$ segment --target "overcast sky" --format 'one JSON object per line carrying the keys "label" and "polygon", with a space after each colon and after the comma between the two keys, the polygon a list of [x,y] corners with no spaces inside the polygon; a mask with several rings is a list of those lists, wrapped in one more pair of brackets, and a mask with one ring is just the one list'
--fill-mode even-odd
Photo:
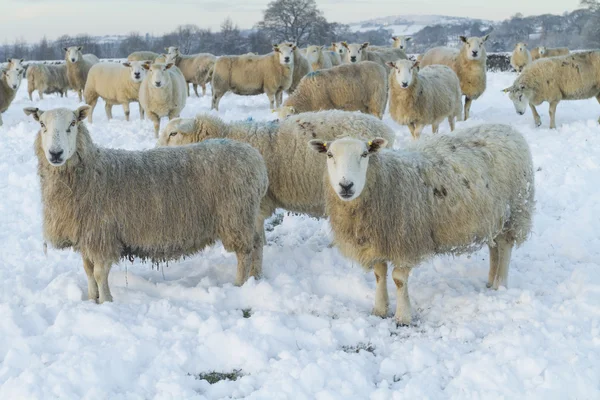
{"label": "overcast sky", "polygon": [[[251,28],[260,18],[270,0],[43,0],[0,0],[0,41],[12,43],[16,38],[23,38],[28,41],[38,41],[44,34],[51,40],[63,34],[89,33],[94,35],[123,34],[133,31],[158,34],[169,31],[181,24],[195,24],[201,27],[218,30],[221,22],[229,16],[240,28]],[[500,20],[520,12],[526,15],[549,13],[558,14],[578,8],[579,0],[377,0],[317,0],[317,4],[329,21],[348,23],[384,16],[414,14],[434,14]]]}

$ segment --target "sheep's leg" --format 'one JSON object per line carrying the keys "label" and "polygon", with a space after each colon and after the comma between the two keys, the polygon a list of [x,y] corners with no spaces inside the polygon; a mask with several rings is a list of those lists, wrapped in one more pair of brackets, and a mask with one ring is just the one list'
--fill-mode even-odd
{"label": "sheep's leg", "polygon": [[374,264],[374,272],[376,280],[375,303],[372,313],[373,315],[385,318],[388,312],[389,300],[387,288],[387,262],[379,262]]}
{"label": "sheep's leg", "polygon": [[468,119],[470,111],[472,100],[472,99],[466,96],[465,96],[464,115],[465,115],[464,118],[465,122]]}
{"label": "sheep's leg", "polygon": [[508,287],[508,277],[509,267],[512,250],[514,244],[514,240],[506,235],[504,235],[499,237],[495,240],[497,245],[498,259],[498,266],[496,276],[494,282],[493,287],[496,291],[500,286]]}
{"label": "sheep's leg", "polygon": [[28,91],[28,93],[30,101],[33,101],[32,95],[33,91],[32,89],[32,91]]}
{"label": "sheep's leg", "polygon": [[43,90],[39,89],[41,90],[38,90],[39,98],[41,100],[43,100]]}
{"label": "sheep's leg", "polygon": [[171,120],[180,116],[180,111],[176,109],[172,110],[170,110],[168,116],[169,120]]}
{"label": "sheep's leg", "polygon": [[269,99],[270,105],[270,107],[272,110],[275,109],[276,99],[276,93],[266,93]]}
{"label": "sheep's leg", "polygon": [[281,106],[283,102],[282,100],[283,96],[283,90],[279,90],[276,94],[276,106],[277,108],[281,107]]}
{"label": "sheep's leg", "polygon": [[236,254],[238,262],[236,279],[234,284],[237,286],[242,286],[246,282],[248,274],[252,266],[253,252],[237,251]]}
{"label": "sheep's leg", "polygon": [[148,114],[148,118],[153,122],[155,133],[155,138],[158,138],[160,125],[160,119],[157,114],[149,111]]}
{"label": "sheep's leg", "polygon": [[126,121],[130,121],[130,107],[129,103],[124,103],[123,106],[125,116],[126,120]]}
{"label": "sheep's leg", "polygon": [[91,108],[90,112],[88,114],[88,121],[90,124],[93,123],[93,115],[95,108],[97,104],[98,99],[97,97],[94,99],[89,99],[88,104]]}
{"label": "sheep's leg", "polygon": [[187,82],[187,95],[189,98],[190,94],[190,89],[189,82]]}
{"label": "sheep's leg", "polygon": [[557,105],[558,105],[558,101],[552,101],[549,106],[550,124],[550,129],[556,129],[555,117]]}
{"label": "sheep's leg", "polygon": [[98,286],[94,276],[94,265],[91,260],[87,259],[88,258],[83,257],[83,264],[88,280],[88,299],[97,302],[99,297]]}
{"label": "sheep's leg", "polygon": [[494,284],[496,277],[498,269],[498,246],[488,245],[490,257],[490,267],[488,275],[488,282],[486,285],[487,288],[491,288]]}
{"label": "sheep's leg", "polygon": [[411,268],[401,267],[394,267],[392,274],[393,279],[397,289],[397,301],[395,317],[397,324],[409,325],[412,319],[411,314],[411,309],[408,288],[408,280]]}
{"label": "sheep's leg", "polygon": [[108,302],[112,302],[113,300],[109,287],[108,282],[108,276],[110,271],[111,265],[110,263],[95,263],[93,269],[93,273],[98,287],[99,293],[99,303]]}
{"label": "sheep's leg", "polygon": [[206,94],[206,83],[202,83],[201,85],[202,91],[202,96],[204,97]]}
{"label": "sheep's leg", "polygon": [[194,91],[197,97],[201,97],[200,96],[198,93],[198,84],[194,83],[193,86]]}
{"label": "sheep's leg", "polygon": [[83,102],[82,90],[79,90],[77,91],[78,93],[79,102]]}
{"label": "sheep's leg", "polygon": [[535,124],[537,128],[538,127],[542,125],[540,116],[537,111],[536,107],[532,104],[531,103],[529,104],[533,115]]}
{"label": "sheep's leg", "polygon": [[415,124],[411,123],[409,123],[408,126],[410,132],[414,140],[418,138],[415,136]]}
{"label": "sheep's leg", "polygon": [[[597,100],[600,104],[600,95],[599,93],[596,97]],[[600,123],[600,119],[599,117],[598,123]]]}
{"label": "sheep's leg", "polygon": [[256,222],[254,238],[253,252],[252,263],[250,272],[250,276],[252,276],[256,279],[259,279],[262,275],[263,249],[266,244],[266,239],[264,227],[264,222],[265,218],[260,214],[257,218]]}
{"label": "sheep's leg", "polygon": [[3,124],[2,115],[0,111],[0,126],[4,125]]}
{"label": "sheep's leg", "polygon": [[448,121],[450,126],[450,130],[453,131],[455,130],[455,116],[451,115],[452,116],[448,116]]}
{"label": "sheep's leg", "polygon": [[112,104],[108,103],[105,103],[105,110],[107,117],[108,120],[112,119]]}
{"label": "sheep's leg", "polygon": [[439,123],[435,123],[433,124],[432,125],[432,132],[433,134],[437,134],[439,130]]}
{"label": "sheep's leg", "polygon": [[415,139],[419,139],[422,131],[424,129],[424,125],[422,124],[415,124],[414,132],[413,136]]}
{"label": "sheep's leg", "polygon": [[213,109],[217,111],[219,111],[219,104],[220,100],[223,95],[215,91],[214,86],[213,88],[213,96],[212,100],[211,109]]}
{"label": "sheep's leg", "polygon": [[145,112],[141,104],[139,103],[138,102],[139,109],[140,119],[143,120],[145,119]]}

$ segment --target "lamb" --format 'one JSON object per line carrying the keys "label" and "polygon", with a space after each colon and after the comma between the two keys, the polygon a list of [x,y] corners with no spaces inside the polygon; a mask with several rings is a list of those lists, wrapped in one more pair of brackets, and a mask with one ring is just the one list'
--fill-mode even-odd
{"label": "lamb", "polygon": [[515,45],[515,48],[512,53],[510,61],[512,67],[519,73],[523,70],[523,68],[532,62],[532,58],[531,54],[527,48],[527,43],[520,42]]}
{"label": "lamb", "polygon": [[422,67],[429,65],[438,64],[446,65],[453,69],[460,81],[462,94],[465,95],[464,112],[464,121],[468,119],[472,101],[478,99],[484,92],[486,88],[487,53],[486,54],[485,44],[490,34],[480,37],[471,37],[467,39],[464,35],[459,37],[464,44],[460,50],[446,47],[437,47],[429,50],[425,53],[420,61]]}
{"label": "lamb", "polygon": [[324,217],[324,192],[322,182],[324,168],[318,159],[318,155],[309,150],[305,143],[312,138],[331,140],[341,136],[372,138],[379,136],[385,137],[391,147],[394,140],[394,133],[387,125],[373,117],[363,114],[338,111],[324,111],[322,112],[301,114],[281,122],[274,121],[270,122],[243,121],[227,123],[215,116],[208,114],[201,114],[192,119],[173,119],[163,130],[158,141],[159,146],[178,146],[215,138],[226,138],[250,144],[260,152],[266,162],[269,178],[269,188],[261,206],[261,216],[263,220],[271,216],[277,207],[293,212],[302,213],[315,217]]}
{"label": "lamb", "polygon": [[[108,120],[112,119],[112,106],[116,104],[122,105],[124,110],[126,120],[129,121],[130,111],[129,102],[139,102],[139,97],[140,87],[146,73],[145,65],[149,65],[151,61],[133,61],[121,64],[115,63],[101,63],[93,65],[89,72],[87,81],[84,92],[85,101],[91,108],[88,117],[89,123],[93,123],[93,113],[99,97],[105,101],[105,109]],[[140,103],[140,118],[144,119],[144,111]]]}
{"label": "lamb", "polygon": [[[194,91],[197,97],[200,97],[198,93],[198,85],[200,85],[202,89],[202,95],[206,95],[206,84],[211,82],[213,70],[217,57],[208,53],[203,53],[191,55],[185,55],[181,54],[178,47],[169,47],[170,52],[167,55],[167,63],[173,62],[181,71],[185,78],[187,83],[192,83]],[[189,95],[189,85],[188,87],[188,97]]]}
{"label": "lamb", "polygon": [[77,92],[80,102],[84,101],[82,95],[90,68],[95,64],[99,62],[99,60],[94,54],[82,54],[82,46],[64,47],[67,70],[67,74],[69,85],[73,90]]}
{"label": "lamb", "polygon": [[218,111],[220,100],[224,94],[230,91],[236,94],[245,96],[266,93],[269,99],[271,109],[281,106],[282,93],[290,88],[293,78],[294,60],[293,51],[297,45],[288,43],[273,46],[274,52],[260,56],[250,56],[246,55],[236,56],[225,56],[218,58],[213,69],[212,88],[213,93],[212,108]]}
{"label": "lamb", "polygon": [[249,272],[256,277],[260,275],[262,266],[261,237],[264,229],[257,224],[260,202],[268,188],[268,178],[265,164],[258,151],[246,144],[228,140],[214,140],[192,146],[135,151],[102,148],[95,145],[83,121],[91,108],[85,104],[74,111],[64,108],[43,111],[36,108],[25,108],[24,112],[40,122],[41,128],[37,135],[34,148],[37,156],[43,206],[43,227],[45,239],[58,249],[71,247],[81,254],[88,281],[88,299],[100,302],[113,301],[107,280],[110,268],[121,259],[137,257],[157,263],[192,255],[220,239],[227,251],[236,252],[238,263],[236,285],[243,285]]}
{"label": "lamb", "polygon": [[33,100],[32,93],[37,89],[40,100],[43,100],[43,94],[60,93],[61,97],[66,96],[69,88],[69,84],[67,74],[67,68],[66,64],[53,65],[35,64],[31,64],[27,69],[26,75],[28,84],[28,94],[31,101]]}
{"label": "lamb", "polygon": [[127,61],[150,61],[155,62],[156,58],[160,56],[159,54],[151,51],[138,51],[132,53],[127,57]]}
{"label": "lamb", "polygon": [[455,118],[460,119],[462,110],[460,84],[457,76],[449,67],[442,65],[432,65],[419,70],[419,61],[399,60],[389,64],[393,71],[389,76],[390,98],[390,114],[397,123],[408,126],[413,139],[418,139],[424,126],[431,124],[433,133],[437,133],[441,121],[447,117],[452,132],[455,127]]}
{"label": "lamb", "polygon": [[561,48],[548,48],[540,45],[539,50],[540,58],[543,58],[560,56],[571,54],[570,53],[569,49],[565,47]]}
{"label": "lamb", "polygon": [[171,63],[167,64],[159,63],[150,64],[143,64],[144,69],[148,71],[140,86],[139,93],[139,102],[142,108],[154,125],[155,137],[158,137],[160,125],[160,118],[168,116],[169,120],[179,116],[186,104],[187,95],[186,90],[187,84],[183,75],[180,70]]}
{"label": "lamb", "polygon": [[391,46],[392,47],[382,46],[370,46],[369,45],[368,50],[378,51],[382,50],[395,49],[399,49],[403,51],[407,50],[408,41],[412,40],[412,36],[392,36],[392,40],[393,42]]}
{"label": "lamb", "polygon": [[24,70],[22,63],[23,60],[13,59],[8,59],[8,65],[4,68],[0,68],[0,126],[3,125],[2,115],[8,108],[14,99],[22,81]]}
{"label": "lamb", "polygon": [[306,57],[310,63],[313,71],[331,68],[333,65],[329,56],[322,46],[308,46],[307,49]]}
{"label": "lamb", "polygon": [[540,59],[526,67],[512,85],[504,90],[513,102],[517,113],[523,116],[529,103],[536,126],[541,126],[541,119],[535,107],[545,102],[549,102],[550,128],[556,129],[556,107],[561,100],[579,100],[595,97],[600,103],[600,51],[587,51],[569,55]]}
{"label": "lamb", "polygon": [[324,178],[326,209],[336,245],[342,254],[369,270],[374,268],[376,283],[374,314],[381,317],[387,316],[388,306],[387,281],[387,261],[394,265],[392,276],[397,289],[396,322],[408,325],[411,321],[408,279],[410,271],[425,259],[435,255],[470,253],[487,243],[490,253],[490,267],[487,286],[496,289],[507,284],[510,258],[513,246],[522,244],[530,233],[534,208],[534,173],[528,144],[520,133],[508,125],[479,125],[448,135],[434,136],[417,142],[401,150],[381,150],[386,143],[385,139],[378,138],[368,141],[346,138],[333,141],[311,140],[310,144],[316,152],[327,154],[328,172]]}
{"label": "lamb", "polygon": [[287,98],[282,107],[278,111],[281,120],[291,114],[322,110],[337,109],[348,111],[359,111],[373,115],[381,119],[385,111],[388,95],[387,72],[382,66],[373,62],[368,61],[360,63],[345,64],[325,70],[312,72],[302,79],[296,90]]}
{"label": "lamb", "polygon": [[[312,71],[311,65],[304,55],[302,55],[300,50],[296,47],[293,51],[294,64],[293,71],[292,79],[292,83],[288,90],[286,90],[286,93],[289,94],[293,93],[296,89],[302,78]],[[278,101],[281,105],[282,102],[282,92]],[[287,45],[294,45],[292,42]]]}

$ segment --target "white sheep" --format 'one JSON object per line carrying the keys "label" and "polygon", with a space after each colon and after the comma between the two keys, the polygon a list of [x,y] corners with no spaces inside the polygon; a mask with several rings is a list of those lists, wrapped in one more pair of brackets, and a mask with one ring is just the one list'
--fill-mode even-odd
{"label": "white sheep", "polygon": [[8,63],[6,67],[0,69],[0,126],[3,125],[2,115],[8,108],[14,99],[22,81],[24,72],[23,61],[22,59],[8,59]]}
{"label": "white sheep", "polygon": [[544,46],[540,46],[539,49],[539,58],[544,58],[560,56],[571,54],[569,49],[565,47],[559,48],[548,48]]}
{"label": "white sheep", "polygon": [[343,42],[332,42],[332,44],[330,48],[331,51],[335,52],[339,55],[341,63],[346,63],[346,57],[347,49],[343,46]]}
{"label": "white sheep", "polygon": [[64,47],[67,70],[67,74],[69,85],[73,90],[77,92],[80,102],[83,101],[82,94],[87,80],[87,76],[91,67],[100,61],[94,54],[82,54],[82,46]]}
{"label": "white sheep", "polygon": [[396,322],[408,325],[411,321],[408,279],[410,271],[425,259],[434,255],[470,253],[487,244],[490,252],[490,267],[487,286],[495,289],[507,285],[510,257],[513,246],[522,244],[530,233],[534,208],[534,173],[528,144],[519,132],[506,125],[481,125],[446,135],[435,136],[418,141],[401,150],[382,150],[387,141],[380,138],[368,141],[347,138],[334,141],[313,140],[309,143],[316,151],[327,155],[326,194],[326,210],[336,245],[342,254],[354,260],[366,269],[374,269],[376,280],[375,306],[372,313],[385,318],[388,310],[387,261],[394,265],[392,276],[397,289]]}
{"label": "white sheep", "polygon": [[[292,84],[286,91],[287,94],[290,94],[294,92],[303,77],[312,72],[312,68],[310,62],[306,58],[301,52],[299,48],[295,47],[293,50],[294,63],[292,79]],[[283,95],[281,92],[278,101],[281,105]],[[289,45],[294,45],[293,43],[289,43]]]}
{"label": "white sheep", "polygon": [[527,43],[520,42],[516,44],[514,49],[511,55],[510,62],[512,67],[519,73],[523,70],[523,68],[532,62],[532,58],[531,54],[527,48]]}
{"label": "white sheep", "polygon": [[51,65],[37,64],[30,64],[27,69],[26,76],[28,84],[28,91],[29,99],[33,101],[32,93],[37,89],[41,101],[43,98],[43,94],[60,93],[61,97],[66,96],[69,88],[69,84],[67,74],[67,68],[66,64]]}
{"label": "white sheep", "polygon": [[386,62],[391,61],[386,59],[380,52],[368,51],[367,49],[370,43],[366,42],[362,44],[353,43],[349,45],[347,42],[342,42],[342,45],[346,50],[344,61],[346,63],[356,63],[364,61],[372,61],[377,63],[383,66],[387,69]]}
{"label": "white sheep", "polygon": [[[143,65],[149,65],[151,61],[134,61],[121,64],[117,63],[101,63],[93,65],[89,72],[84,91],[85,102],[92,107],[88,115],[89,122],[93,123],[93,113],[99,97],[105,101],[105,109],[108,120],[112,119],[112,106],[118,104],[123,106],[125,117],[129,122],[130,112],[129,102],[139,102],[140,86],[146,74],[146,70]],[[144,119],[144,111],[140,103],[140,118]]]}
{"label": "white sheep", "polygon": [[392,36],[392,46],[373,46],[369,45],[368,50],[380,51],[379,50],[398,49],[404,51],[406,51],[409,42],[413,38],[410,36],[405,36],[399,35],[401,36]]}
{"label": "white sheep", "polygon": [[432,65],[419,70],[419,61],[399,60],[389,64],[393,72],[389,75],[390,104],[389,108],[391,116],[397,123],[408,126],[413,139],[418,139],[424,126],[431,124],[433,133],[437,133],[440,122],[447,118],[452,132],[455,127],[455,118],[460,119],[462,110],[460,82],[453,70],[446,66],[440,65]]}
{"label": "white sheep", "polygon": [[[214,65],[217,59],[217,57],[209,53],[202,53],[190,55],[185,55],[181,54],[178,47],[169,47],[168,50],[166,62],[168,63],[172,62],[180,69],[184,76],[187,83],[192,83],[194,91],[197,97],[200,97],[198,93],[198,86],[200,85],[202,89],[202,95],[206,95],[206,84],[211,82]],[[189,85],[188,87],[188,97],[189,95]]]}
{"label": "white sheep", "polygon": [[132,53],[127,57],[127,61],[150,61],[155,62],[156,58],[160,56],[159,54],[151,51],[138,51]]}
{"label": "white sheep", "polygon": [[306,57],[311,65],[313,71],[331,68],[333,65],[327,51],[321,46],[307,46]]}

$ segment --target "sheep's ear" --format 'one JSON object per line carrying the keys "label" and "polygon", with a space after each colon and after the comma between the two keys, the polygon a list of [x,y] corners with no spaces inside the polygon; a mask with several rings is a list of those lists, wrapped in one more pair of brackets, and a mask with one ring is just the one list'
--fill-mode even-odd
{"label": "sheep's ear", "polygon": [[397,41],[398,39],[398,37],[397,36],[393,36],[391,37],[393,41]]}
{"label": "sheep's ear", "polygon": [[488,39],[490,34],[486,34],[482,39],[483,42],[486,42]]}
{"label": "sheep's ear", "polygon": [[69,50],[68,49],[67,47],[63,47],[63,49],[65,52]]}
{"label": "sheep's ear", "polygon": [[75,110],[74,113],[78,121],[80,122],[85,119],[88,115],[88,114],[91,109],[91,107],[87,105],[83,105]]}
{"label": "sheep's ear", "polygon": [[376,138],[371,140],[367,142],[368,150],[369,154],[373,154],[377,152],[382,148],[386,147],[387,143],[388,143],[387,140],[379,137]]}
{"label": "sheep's ear", "polygon": [[513,91],[513,87],[511,86],[512,87],[508,87],[502,90],[504,93],[508,93]]}
{"label": "sheep's ear", "polygon": [[273,44],[273,50],[276,52],[280,52],[279,46],[277,44]]}
{"label": "sheep's ear", "polygon": [[395,62],[390,62],[392,61],[386,63],[389,67],[394,68],[396,68],[396,66]]}
{"label": "sheep's ear", "polygon": [[362,44],[361,49],[364,49],[368,47],[370,43],[368,42],[366,42]]}
{"label": "sheep's ear", "polygon": [[348,49],[348,45],[346,41],[344,41],[340,44],[342,44],[342,46],[346,48],[347,49]]}
{"label": "sheep's ear", "polygon": [[77,50],[78,48],[78,51],[82,51],[83,47],[82,46],[78,46]]}
{"label": "sheep's ear", "polygon": [[20,63],[23,63],[24,62],[24,58],[22,58],[21,60],[20,58]]}
{"label": "sheep's ear", "polygon": [[521,89],[519,90],[521,90],[525,89],[525,85],[523,84],[521,84],[519,88]]}
{"label": "sheep's ear", "polygon": [[165,65],[165,69],[171,69],[169,68],[173,67],[174,64],[173,63],[169,63]]}
{"label": "sheep's ear", "polygon": [[331,142],[327,142],[322,140],[314,139],[310,141],[309,142],[309,147],[310,147],[315,151],[319,153],[326,153],[329,146]]}
{"label": "sheep's ear", "polygon": [[11,63],[12,61],[12,59],[11,58],[7,58],[7,63]]}
{"label": "sheep's ear", "polygon": [[292,45],[292,50],[296,50],[297,49],[297,45],[295,44]]}
{"label": "sheep's ear", "polygon": [[45,111],[38,109],[40,108],[32,107],[27,107],[23,109],[23,110],[26,115],[31,115],[35,120],[39,122],[41,116],[44,112]]}
{"label": "sheep's ear", "polygon": [[420,62],[421,61],[417,60],[415,62],[414,60],[413,67],[414,68],[415,68],[419,69],[420,67]]}
{"label": "sheep's ear", "polygon": [[126,67],[131,67],[131,63],[129,62],[123,62],[122,65]]}
{"label": "sheep's ear", "polygon": [[337,43],[333,42],[331,44],[333,48],[336,48],[336,44]]}
{"label": "sheep's ear", "polygon": [[166,47],[163,49],[167,52],[169,52],[169,48],[167,47]]}
{"label": "sheep's ear", "polygon": [[146,63],[142,64],[142,66],[145,70],[149,70],[151,65],[149,61],[148,63]]}
{"label": "sheep's ear", "polygon": [[408,36],[404,38],[406,39],[404,40],[408,41],[412,40],[412,37],[410,36]]}
{"label": "sheep's ear", "polygon": [[460,37],[459,35],[460,40],[465,43],[467,43],[468,40],[467,37],[461,35]]}

